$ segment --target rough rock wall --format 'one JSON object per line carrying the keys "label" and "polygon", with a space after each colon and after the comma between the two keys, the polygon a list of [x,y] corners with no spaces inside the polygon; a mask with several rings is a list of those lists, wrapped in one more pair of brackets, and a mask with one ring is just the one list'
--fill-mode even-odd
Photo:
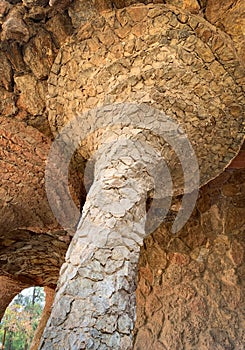
{"label": "rough rock wall", "polygon": [[232,171],[228,170],[200,190],[200,197],[192,216],[189,221],[176,237],[171,234],[167,225],[163,225],[151,236],[145,240],[144,246],[141,251],[139,266],[139,279],[137,291],[137,319],[135,331],[136,339],[134,349],[138,350],[155,349],[187,350],[192,349],[222,350],[226,349],[242,350],[244,346],[243,312],[245,304],[244,295],[244,252],[245,244],[244,240],[245,218],[245,170]]}
{"label": "rough rock wall", "polygon": [[[112,1],[105,1],[93,3],[87,0],[81,1],[50,1],[50,6],[48,1],[41,0],[27,1],[10,1],[0,0],[0,92],[1,96],[0,105],[0,113],[5,116],[14,118],[38,129],[46,135],[51,136],[46,110],[47,80],[51,67],[60,47],[64,43],[68,36],[72,34],[77,27],[84,23],[99,11],[112,7]],[[118,3],[117,6],[124,6],[124,2]]]}
{"label": "rough rock wall", "polygon": [[52,9],[47,5],[47,1],[19,1],[13,4],[9,1],[0,1],[0,22],[1,26],[0,45],[0,70],[1,74],[0,83],[0,91],[1,95],[0,108],[0,113],[8,117],[12,117],[35,127],[45,134],[50,136],[49,126],[47,120],[47,116],[45,112],[47,88],[47,80],[50,70],[59,48],[69,34],[71,34],[72,28],[69,17],[65,11],[61,12]]}
{"label": "rough rock wall", "polygon": [[[48,1],[40,0],[30,1],[10,1],[0,0],[1,41],[0,46],[0,111],[1,115],[20,122],[23,128],[28,124],[38,129],[46,135],[51,135],[47,118],[46,105],[47,80],[51,67],[60,47],[79,25],[83,24],[99,11],[127,6],[136,1],[66,1],[58,2],[52,1],[53,6],[49,6]],[[55,254],[51,255],[53,250],[52,235],[42,235],[31,231],[17,230],[10,235],[11,223],[5,222],[8,227],[8,232],[1,235],[1,271],[6,273],[22,275],[24,273],[26,279],[31,274],[41,276],[45,270],[46,280],[52,269],[50,263],[54,264],[52,283],[56,282],[58,269],[63,259],[69,237],[62,231],[57,231],[58,240],[55,239]],[[174,0],[166,2],[172,5],[181,7],[204,16],[213,23],[228,32],[231,36],[235,45],[242,45],[241,35],[242,31],[242,21],[243,1],[237,1],[231,7],[231,2],[209,1],[181,1]],[[243,74],[239,65],[237,78]],[[28,163],[28,153],[24,153],[21,158],[26,158]],[[2,198],[6,196],[5,191],[1,188]],[[13,181],[12,192],[17,184]],[[15,151],[18,157],[17,152],[21,152],[20,148]],[[40,202],[36,207],[40,211]],[[237,49],[239,56],[242,50]],[[6,122],[4,117],[0,123]],[[36,251],[33,256],[30,251]],[[22,209],[26,208],[22,202]],[[209,33],[203,33],[204,37]],[[44,267],[46,261],[48,266]],[[143,1],[147,3],[151,1]]]}
{"label": "rough rock wall", "polygon": [[147,1],[107,0],[90,1],[86,0],[66,1],[50,1],[53,6],[49,6],[48,1],[12,1],[0,0],[0,23],[1,27],[0,44],[0,92],[2,97],[0,101],[0,113],[6,116],[13,117],[37,128],[47,135],[51,135],[47,120],[46,107],[47,79],[51,67],[60,47],[73,31],[100,11],[127,6],[139,2],[146,3],[165,3],[182,8],[205,17],[209,21],[229,34],[232,38],[240,59],[240,63],[244,62],[243,18],[244,2],[240,0],[235,2],[228,0],[221,3],[217,0],[202,1],[190,0]]}
{"label": "rough rock wall", "polygon": [[[139,123],[145,123],[145,128],[153,131],[153,125],[157,120],[159,135],[161,122],[155,115],[151,119],[152,129],[147,125],[148,114],[137,115],[137,125],[126,107],[128,102],[144,103],[165,112],[180,123],[193,145],[198,160],[201,173],[201,185],[225,169],[232,157],[231,151],[237,152],[241,143],[242,109],[243,92],[239,85],[241,78],[238,58],[229,37],[214,28],[201,18],[168,6],[156,5],[143,6],[139,5],[116,11],[108,11],[86,23],[60,50],[52,68],[49,80],[49,119],[56,133],[76,114],[74,133],[72,131],[71,142],[78,133],[84,142],[81,147],[86,159],[90,159],[83,150],[90,146],[89,137],[85,142],[83,133],[102,134],[107,142],[111,141],[111,136],[105,124],[113,134],[112,129],[120,121],[125,123],[125,127],[144,133],[144,128]],[[94,182],[87,197],[81,223],[72,241],[64,264],[62,268],[52,314],[44,334],[41,349],[75,348],[112,349],[131,349],[130,327],[132,330],[134,305],[127,295],[128,289],[134,296],[134,285],[130,270],[135,270],[135,260],[130,260],[127,251],[128,247],[120,235],[124,236],[125,228],[134,235],[134,231],[130,226],[138,215],[131,215],[132,206],[125,212],[122,199],[119,193],[119,203],[114,203],[113,199],[124,185],[109,187],[113,194],[111,201],[112,209],[105,203],[102,210],[98,205],[98,197],[107,198],[108,186],[104,184],[122,172],[114,158],[119,154],[111,143],[111,152],[107,148],[102,156],[104,161],[103,168],[98,160],[100,172],[96,171]],[[121,283],[121,267],[108,276],[107,272],[114,251],[110,247],[120,243],[125,249],[125,259],[130,267],[126,282]],[[118,103],[125,106],[122,120],[118,119],[118,114],[116,110],[112,114],[111,105]],[[109,253],[106,263],[96,258],[97,249]],[[170,169],[176,169],[171,162],[173,159],[163,147],[162,155],[170,163]],[[95,114],[81,114],[95,107],[100,107]],[[145,194],[139,192],[139,202],[145,201]],[[96,149],[100,146],[95,136],[92,143]],[[111,214],[115,220],[111,227],[106,222],[111,219]],[[171,349],[171,340],[165,339],[166,347]],[[185,341],[184,336],[177,345],[184,347]],[[121,214],[114,217],[114,205]],[[103,105],[107,105],[105,114],[100,114]],[[191,315],[187,314],[186,319],[191,324]],[[127,316],[125,320],[121,321],[122,312]],[[110,177],[104,167],[110,168]],[[127,292],[121,298],[121,289]],[[138,257],[138,250],[134,249],[134,255]],[[221,85],[216,84],[216,79],[220,79]],[[130,176],[124,175],[128,182]],[[68,139],[71,134],[65,133]],[[104,118],[105,125],[100,120]],[[126,219],[128,225],[123,224]]]}
{"label": "rough rock wall", "polygon": [[[53,7],[48,6],[48,1],[43,0],[27,1],[7,1],[1,0],[0,7],[1,41],[0,64],[1,75],[0,80],[0,113],[12,119],[16,119],[25,125],[29,124],[37,128],[46,135],[51,136],[47,120],[46,105],[47,77],[57,52],[68,36],[79,26],[81,19],[83,20],[82,24],[97,11],[115,7],[121,7],[131,4],[136,1],[97,1],[94,5],[85,1],[52,1]],[[70,239],[64,231],[57,231],[58,239],[53,240],[52,235],[34,233],[30,231],[16,230],[14,234],[1,237],[1,272],[15,275],[30,283],[42,284],[44,279],[48,285],[56,283],[58,276],[58,272]],[[241,64],[243,56],[242,12],[244,4],[242,0],[234,2],[213,0],[203,1],[173,1],[167,2],[175,6],[179,6],[205,17],[215,25],[219,27],[230,35],[236,48]],[[238,77],[242,75],[242,67],[238,66]]]}
{"label": "rough rock wall", "polygon": [[[192,144],[200,165],[201,184],[218,175],[226,166],[239,149],[243,139],[242,123],[244,108],[244,92],[242,86],[244,76],[237,54],[229,37],[209,24],[199,16],[191,15],[174,7],[162,5],[145,5],[139,5],[116,11],[108,11],[90,21],[80,28],[60,50],[51,71],[49,81],[49,99],[48,103],[49,119],[53,132],[57,133],[76,113],[86,120],[82,113],[104,105],[129,102],[146,103],[165,113],[182,126]],[[168,160],[168,154],[163,155]]]}
{"label": "rough rock wall", "polygon": [[214,0],[207,0],[205,5],[205,9],[204,14],[206,19],[211,23],[217,27],[223,30],[232,37],[235,47],[240,58],[240,63],[244,68],[245,62],[245,42],[244,38],[245,14],[245,5],[244,1],[224,0],[220,1]]}
{"label": "rough rock wall", "polygon": [[47,119],[46,108],[47,80],[51,66],[60,46],[71,31],[71,26],[68,14],[54,10],[47,6],[48,1],[2,1],[0,3],[0,68],[1,160],[1,199],[0,274],[6,274],[25,282],[30,285],[55,285],[60,265],[63,260],[67,245],[70,239],[56,221],[49,207],[45,193],[44,180],[45,159],[49,150],[51,133]]}
{"label": "rough rock wall", "polygon": [[56,285],[57,275],[70,239],[69,235],[60,227],[51,211],[45,192],[44,181],[45,162],[50,146],[50,140],[36,129],[12,119],[1,116],[0,128],[0,175],[1,179],[0,190],[0,206],[1,210],[0,223],[0,274],[13,276],[23,282],[32,285]]}

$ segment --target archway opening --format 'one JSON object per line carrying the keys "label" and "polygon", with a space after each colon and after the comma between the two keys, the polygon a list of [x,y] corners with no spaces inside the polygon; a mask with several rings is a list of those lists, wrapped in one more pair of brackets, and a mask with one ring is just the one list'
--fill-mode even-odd
{"label": "archway opening", "polygon": [[17,350],[29,350],[36,330],[40,321],[45,302],[45,295],[43,287],[31,287],[22,290],[19,294],[16,295],[7,308],[0,324],[0,349]]}

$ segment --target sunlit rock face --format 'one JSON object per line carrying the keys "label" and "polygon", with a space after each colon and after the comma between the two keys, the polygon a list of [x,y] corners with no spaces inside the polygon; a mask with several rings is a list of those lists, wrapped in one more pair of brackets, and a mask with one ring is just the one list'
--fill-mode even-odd
{"label": "sunlit rock face", "polygon": [[[0,132],[1,179],[0,184],[0,274],[10,284],[13,294],[28,285],[56,286],[59,272],[74,232],[61,225],[53,213],[46,195],[44,175],[48,154],[54,138],[74,116],[80,116],[85,136],[70,169],[70,191],[79,215],[85,201],[86,192],[82,183],[88,160],[94,155],[108,135],[104,130],[97,132],[97,121],[93,122],[93,134],[90,129],[94,108],[124,103],[138,103],[165,113],[168,118],[179,124],[191,143],[198,159],[202,189],[192,217],[175,237],[170,231],[181,204],[179,197],[183,192],[183,178],[182,167],[174,150],[149,125],[145,129],[143,117],[126,138],[134,142],[142,142],[141,151],[147,154],[144,145],[153,146],[161,159],[165,159],[173,180],[173,198],[170,211],[162,225],[143,242],[142,226],[137,228],[140,238],[133,248],[121,242],[119,246],[109,241],[98,248],[97,255],[85,258],[84,266],[72,265],[85,245],[87,231],[86,219],[82,219],[62,270],[54,312],[59,324],[52,341],[50,334],[51,328],[47,328],[43,347],[60,342],[58,332],[63,331],[64,348],[78,348],[87,342],[78,336],[94,333],[89,348],[101,348],[170,349],[243,349],[240,321],[242,300],[243,243],[242,238],[244,210],[243,198],[243,170],[224,170],[238,153],[243,137],[244,74],[243,1],[193,0],[143,1],[65,1],[1,1],[0,3]],[[117,215],[114,232],[128,234],[126,227],[133,227],[137,215],[131,215],[128,200],[137,186],[132,183],[125,183],[129,194],[118,206],[106,203],[101,215],[91,209],[96,202],[93,193],[102,198],[104,180],[113,182],[120,171],[114,164],[110,178],[103,177],[103,166],[111,167],[111,161],[100,154],[95,160],[102,176],[95,178],[83,212],[93,213],[89,222],[97,219],[101,226],[114,223],[113,218],[104,216],[106,209],[116,210],[129,216],[125,222]],[[140,208],[141,216],[152,205],[152,183],[134,169],[139,187],[132,208]],[[102,282],[120,280],[122,272],[123,294],[118,284],[108,298],[112,307],[101,301],[101,291],[110,293],[110,288],[104,287]],[[120,182],[126,180],[121,173],[122,178],[115,182],[111,202],[116,201]],[[92,172],[85,174],[85,187],[89,188],[93,182]],[[79,319],[84,310],[93,316],[94,304],[97,308],[94,317]],[[116,121],[107,113],[107,127]],[[61,200],[64,216],[71,215]],[[1,313],[9,302],[3,298]],[[63,288],[66,282],[72,281],[70,289]],[[5,282],[1,286],[3,296],[7,287]],[[132,160],[128,159],[128,168],[133,170]],[[83,283],[86,296],[80,296]],[[126,153],[135,153],[133,145]],[[62,183],[62,177],[58,175],[55,181]],[[138,257],[139,280],[136,279]],[[94,277],[90,283],[88,269]],[[81,272],[72,276],[76,268]],[[149,163],[144,158],[143,167]],[[75,226],[79,219],[75,216]]]}

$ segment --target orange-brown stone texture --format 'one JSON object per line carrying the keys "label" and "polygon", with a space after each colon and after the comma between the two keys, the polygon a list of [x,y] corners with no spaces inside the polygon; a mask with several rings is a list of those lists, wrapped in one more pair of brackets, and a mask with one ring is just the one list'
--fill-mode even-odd
{"label": "orange-brown stone texture", "polygon": [[[59,276],[59,272],[72,236],[58,224],[49,206],[44,187],[44,174],[47,156],[54,137],[52,131],[60,128],[48,115],[49,102],[48,82],[51,70],[59,77],[62,91],[66,89],[58,61],[60,52],[64,52],[73,45],[78,31],[80,41],[85,40],[91,28],[89,24],[103,12],[104,17],[112,11],[133,5],[137,3],[163,5],[170,11],[169,20],[178,25],[190,25],[190,31],[181,33],[182,39],[189,48],[183,57],[187,65],[192,47],[192,32],[202,43],[196,56],[203,59],[200,71],[213,93],[213,105],[208,104],[206,108],[216,115],[222,115],[222,104],[229,107],[233,121],[242,117],[241,103],[244,93],[244,65],[245,59],[244,22],[245,4],[244,0],[168,0],[164,1],[104,0],[50,0],[0,0],[0,290],[1,298],[0,309],[1,317],[12,298],[24,288],[35,285],[46,286],[49,299],[44,315],[45,320],[50,311],[51,296]],[[245,187],[244,148],[226,171],[200,189],[199,198],[191,218],[181,231],[175,236],[170,233],[172,218],[176,213],[174,208],[159,229],[146,239],[140,254],[137,294],[137,319],[134,332],[134,349],[195,350],[199,349],[214,350],[244,350],[244,267]],[[79,208],[85,202],[85,192],[81,183],[84,165],[75,161],[71,173],[71,191]],[[239,144],[232,132],[234,125],[228,121],[222,139],[227,134],[230,138],[222,157],[223,169],[239,151]],[[90,47],[95,65],[98,46],[109,46],[113,56],[121,55],[120,46],[113,45],[110,33],[101,33],[101,41],[91,40]],[[100,86],[94,87],[88,82],[82,96],[88,106],[96,106]],[[144,34],[144,7],[137,11],[131,8],[138,23],[133,29],[138,37]],[[184,92],[174,113],[179,113],[178,117],[193,115],[195,106],[183,104]],[[117,30],[121,43],[128,34],[128,19],[122,15],[116,19],[121,23]],[[205,101],[205,90],[201,83],[190,92],[190,101],[193,95]],[[178,39],[172,30],[165,34],[175,51]],[[114,65],[110,73],[116,79],[125,68]],[[211,134],[213,120],[211,114],[207,122],[207,137],[218,137]],[[61,103],[56,110],[56,115],[61,118],[65,106]],[[166,98],[164,89],[159,89],[156,99]],[[155,21],[156,34],[165,23]],[[127,51],[130,56],[135,48],[128,43]],[[138,39],[137,50],[147,44]],[[142,83],[135,78],[135,85],[140,91]],[[173,82],[170,76],[167,80],[170,88],[175,86]],[[75,85],[71,69],[71,92]],[[68,65],[70,58],[63,56],[63,62]],[[150,86],[152,78],[146,77],[146,85]],[[171,114],[171,96],[168,97],[169,109]],[[233,96],[239,96],[235,102],[231,98],[230,89]],[[176,197],[173,208],[180,206]],[[212,53],[207,47],[212,40]],[[221,142],[217,142],[217,151],[220,151]],[[204,144],[201,156],[206,157]],[[122,87],[119,83],[117,99]],[[183,14],[175,15],[179,10]],[[226,50],[227,45],[233,50]]]}
{"label": "orange-brown stone texture", "polygon": [[145,349],[237,349],[242,350],[244,345],[244,331],[242,314],[244,309],[244,227],[245,221],[244,212],[245,170],[228,170],[200,190],[200,195],[193,215],[183,229],[175,237],[171,234],[168,225],[159,228],[152,236],[145,240],[145,244],[142,249],[139,266],[139,279],[137,293],[137,317],[135,350]]}

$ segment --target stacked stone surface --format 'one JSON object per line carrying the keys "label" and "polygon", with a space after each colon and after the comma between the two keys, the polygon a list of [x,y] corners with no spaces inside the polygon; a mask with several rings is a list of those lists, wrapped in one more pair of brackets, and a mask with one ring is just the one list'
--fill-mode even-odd
{"label": "stacked stone surface", "polygon": [[[144,186],[146,193],[140,191],[131,204],[129,199],[120,196],[120,187],[136,190],[135,185],[123,183],[137,176],[139,184],[141,178],[146,180],[144,172],[131,169],[131,178],[127,173],[124,162],[120,165],[120,154],[124,152],[137,164],[137,159],[133,156],[136,140],[128,130],[133,130],[145,136],[145,143],[155,139],[145,135],[152,133],[165,139],[161,132],[161,117],[167,115],[180,125],[191,140],[198,160],[201,173],[201,185],[222,172],[234,155],[234,138],[238,143],[238,150],[242,141],[242,105],[243,93],[235,78],[235,72],[239,63],[228,37],[214,30],[209,24],[195,16],[190,17],[184,12],[161,5],[156,5],[128,7],[122,10],[106,12],[100,17],[95,17],[78,30],[61,49],[54,63],[49,80],[49,120],[55,134],[65,125],[71,125],[66,136],[72,140],[77,133],[81,138],[81,153],[85,160],[99,152],[100,157],[95,156],[95,171],[93,183],[88,193],[81,220],[67,254],[66,261],[62,268],[52,314],[44,335],[41,349],[65,347],[103,349],[129,349],[133,347],[132,330],[134,326],[134,313],[135,305],[126,292],[122,297],[120,288],[134,296],[137,258],[142,241],[135,237],[146,234],[144,227],[136,230],[131,226],[138,217],[131,214],[132,203],[139,207],[146,202],[147,192],[152,189]],[[113,253],[109,248],[117,245],[134,251],[134,260],[128,259],[127,250],[123,259],[111,276],[109,267],[113,266],[110,257]],[[125,264],[125,259],[132,266],[125,282],[117,284]],[[107,249],[108,255],[106,263],[94,259],[95,252]],[[160,142],[162,153],[171,168],[172,153],[168,154],[164,141]],[[163,113],[152,115],[144,109],[145,104]],[[121,310],[129,322],[122,329],[120,321]],[[129,107],[136,102],[143,112],[135,115],[135,110]],[[221,80],[225,90],[215,83],[215,73]],[[223,60],[223,51],[229,52],[229,60]],[[119,124],[122,133],[127,130],[123,136],[116,128]],[[124,105],[124,113],[120,114],[119,107]],[[128,141],[124,144],[120,142],[122,136]],[[232,122],[232,130],[225,127]],[[166,333],[167,347],[170,341]],[[239,113],[235,116],[233,108]],[[123,239],[126,231],[127,240]],[[67,332],[71,327],[74,332]],[[126,308],[120,309],[122,303]],[[201,142],[206,143],[204,149]],[[104,141],[108,146],[103,147]],[[92,275],[90,279],[88,269]]]}
{"label": "stacked stone surface", "polygon": [[[142,236],[132,248],[132,241],[116,246],[95,247],[82,266],[76,265],[82,255],[75,238],[67,255],[66,263],[61,271],[59,287],[63,287],[57,299],[65,292],[66,297],[56,303],[50,325],[45,334],[47,348],[77,349],[81,346],[101,349],[127,347],[137,349],[243,349],[242,311],[244,288],[242,282],[244,266],[244,170],[224,170],[236,155],[242,142],[244,93],[244,36],[242,22],[243,1],[193,0],[141,1],[140,6],[135,0],[99,0],[51,1],[41,0],[9,1],[1,0],[0,5],[0,43],[1,185],[1,236],[0,261],[1,301],[0,310],[1,316],[12,296],[27,286],[38,285],[55,288],[60,268],[71,239],[71,233],[58,224],[48,205],[44,187],[44,172],[47,154],[53,138],[74,115],[93,115],[92,109],[102,105],[137,101],[165,112],[171,119],[179,122],[192,141],[200,163],[202,185],[219,175],[201,189],[198,202],[190,220],[175,237],[170,230],[181,204],[179,196],[183,191],[183,178],[176,154],[150,127],[141,126],[133,140],[152,146],[166,157],[175,183],[175,193],[170,212],[161,227],[142,242]],[[70,188],[79,212],[85,200],[85,192],[81,183],[86,162],[108,135],[105,131],[85,136],[79,154],[75,155],[70,173]],[[129,203],[125,201],[105,219],[111,231],[114,224],[127,234],[128,221],[120,226],[117,221]],[[135,203],[143,211],[151,206],[152,191],[145,193],[147,185],[141,193],[144,203]],[[109,179],[117,189],[113,191],[115,201],[121,180]],[[94,210],[91,219],[105,225],[98,212]],[[122,294],[115,284],[117,273],[125,290]],[[86,231],[82,221],[76,237]],[[135,192],[130,188],[126,192],[135,199]],[[112,288],[107,290],[103,285],[103,280]],[[138,280],[135,280],[139,255]],[[51,301],[47,300],[47,310],[49,314]],[[134,292],[137,287],[136,313]],[[48,316],[44,314],[42,329]],[[38,340],[31,348],[37,350]],[[132,164],[129,156],[125,164]],[[84,130],[90,125],[84,122]],[[91,185],[92,177],[86,180]],[[84,210],[90,210],[88,203]]]}
{"label": "stacked stone surface", "polygon": [[191,141],[199,162],[201,175],[201,185],[222,172],[239,148],[243,139],[244,92],[240,85],[241,81],[236,75],[240,70],[240,64],[229,37],[217,30],[201,18],[170,7],[161,5],[147,6],[138,5],[113,12],[107,12],[87,23],[62,47],[52,68],[49,80],[49,118],[53,133],[57,131],[77,114],[81,114],[81,119],[84,112],[103,105],[129,102],[146,103],[165,113],[179,123]]}

